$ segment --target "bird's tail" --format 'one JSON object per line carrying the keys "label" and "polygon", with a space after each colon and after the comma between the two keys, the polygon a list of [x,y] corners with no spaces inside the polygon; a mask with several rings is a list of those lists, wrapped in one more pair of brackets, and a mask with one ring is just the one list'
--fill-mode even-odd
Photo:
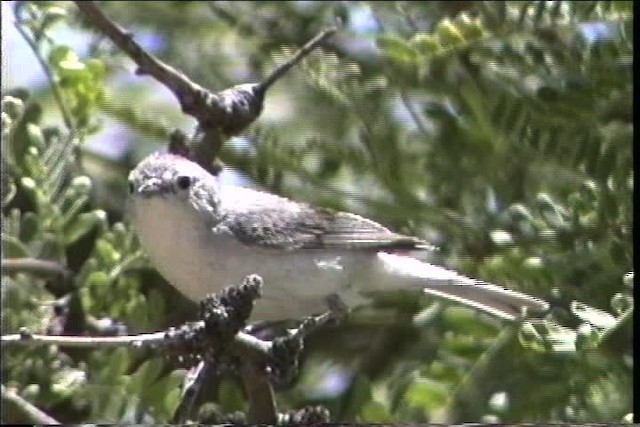
{"label": "bird's tail", "polygon": [[514,320],[532,311],[546,311],[550,307],[547,302],[531,296],[495,285],[486,283],[460,275],[453,271],[418,260],[409,256],[380,252],[378,256],[385,266],[387,272],[408,278],[410,282],[422,288],[426,293],[464,304],[508,320]]}

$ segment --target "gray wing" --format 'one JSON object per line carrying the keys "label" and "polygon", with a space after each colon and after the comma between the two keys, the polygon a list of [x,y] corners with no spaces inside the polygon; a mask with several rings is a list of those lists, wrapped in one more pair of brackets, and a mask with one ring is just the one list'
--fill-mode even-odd
{"label": "gray wing", "polygon": [[306,205],[296,204],[295,209],[272,207],[262,207],[227,216],[221,225],[225,226],[240,241],[245,244],[278,249],[317,249],[321,248],[374,250],[387,249],[405,250],[434,249],[428,243],[416,238],[395,233],[374,222],[353,214],[312,207]]}

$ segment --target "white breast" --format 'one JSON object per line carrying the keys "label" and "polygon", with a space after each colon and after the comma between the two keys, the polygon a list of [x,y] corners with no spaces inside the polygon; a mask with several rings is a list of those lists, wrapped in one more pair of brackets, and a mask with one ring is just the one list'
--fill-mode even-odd
{"label": "white breast", "polygon": [[253,320],[279,320],[289,318],[299,318],[326,310],[326,296],[337,292],[346,304],[355,305],[364,301],[353,285],[353,254],[333,253],[312,250],[296,251],[250,248],[238,242],[227,234],[215,234],[207,223],[199,217],[195,210],[185,209],[182,201],[169,197],[159,197],[134,199],[132,217],[140,240],[152,263],[163,276],[185,296],[196,301],[227,286],[240,284],[248,274],[258,274],[265,280],[263,295],[257,302],[252,315]]}

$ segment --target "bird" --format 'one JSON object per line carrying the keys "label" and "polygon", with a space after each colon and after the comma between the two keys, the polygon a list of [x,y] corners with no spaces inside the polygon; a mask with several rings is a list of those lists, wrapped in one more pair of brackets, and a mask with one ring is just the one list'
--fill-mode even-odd
{"label": "bird", "polygon": [[255,304],[250,320],[268,322],[303,318],[326,311],[336,299],[348,309],[366,305],[375,292],[414,291],[468,306],[505,320],[513,321],[533,312],[543,312],[549,309],[548,303],[540,298],[467,277],[449,269],[423,261],[419,255],[432,251],[434,247],[422,239],[394,232],[380,224],[355,214],[317,207],[259,190],[224,183],[196,163],[181,155],[159,152],[147,156],[129,173],[129,218],[151,263],[166,280],[188,299],[198,301],[232,284],[241,283],[244,277],[257,273],[264,281],[261,298]]}

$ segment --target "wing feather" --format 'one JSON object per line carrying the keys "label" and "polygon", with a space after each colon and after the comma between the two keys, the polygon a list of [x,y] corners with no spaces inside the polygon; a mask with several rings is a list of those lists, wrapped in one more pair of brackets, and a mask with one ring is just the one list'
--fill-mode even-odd
{"label": "wing feather", "polygon": [[354,214],[339,212],[328,209],[313,208],[307,205],[296,204],[295,209],[284,207],[264,207],[236,212],[224,219],[224,225],[234,234],[237,239],[245,244],[280,249],[318,249],[322,248],[376,250],[385,249],[412,250],[434,248],[428,243],[416,238],[393,232],[381,225]]}

